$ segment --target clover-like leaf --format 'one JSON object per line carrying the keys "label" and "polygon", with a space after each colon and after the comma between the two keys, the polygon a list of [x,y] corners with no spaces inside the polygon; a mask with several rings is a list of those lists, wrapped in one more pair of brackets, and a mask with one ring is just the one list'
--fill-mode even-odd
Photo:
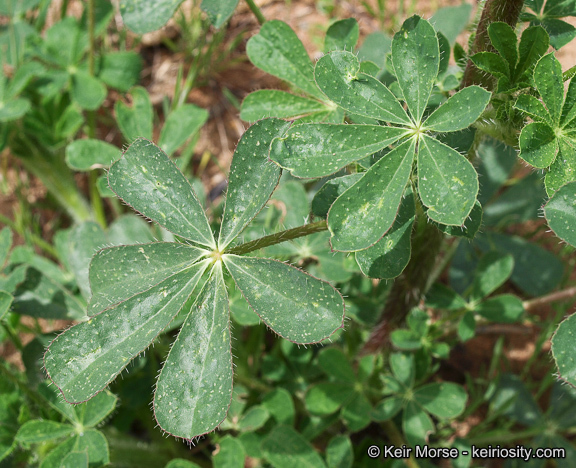
{"label": "clover-like leaf", "polygon": [[232,396],[232,361],[230,341],[228,298],[223,276],[221,262],[217,262],[196,303],[183,325],[178,336],[171,349],[158,379],[154,399],[154,412],[159,425],[165,430],[178,437],[189,440],[213,430],[225,419]]}
{"label": "clover-like leaf", "polygon": [[418,188],[422,201],[428,208],[428,216],[436,222],[447,225],[463,225],[474,205],[478,191],[478,177],[474,168],[466,158],[451,148],[428,136],[423,136],[420,140],[418,155]]}
{"label": "clover-like leaf", "polygon": [[87,400],[105,387],[129,364],[132,359],[148,347],[155,338],[170,322],[190,296],[208,264],[209,260],[194,264],[183,270],[166,278],[149,289],[135,295],[126,290],[127,299],[107,309],[85,322],[78,324],[57,337],[51,344],[44,357],[45,368],[51,379],[58,387],[67,401],[77,403]]}
{"label": "clover-like leaf", "polygon": [[193,189],[189,182],[162,150],[146,139],[138,139],[125,151],[121,159],[114,163],[110,169],[108,176],[110,186],[115,193],[127,203],[135,209],[177,235],[211,248],[215,248],[215,241],[203,209]]}
{"label": "clover-like leaf", "polygon": [[415,15],[405,21],[400,30],[394,37],[392,44],[392,61],[400,90],[414,121],[419,124],[422,117],[437,77],[439,66],[439,47],[436,33],[429,22]]}
{"label": "clover-like leaf", "polygon": [[304,344],[322,341],[343,326],[344,310],[344,302],[341,294],[328,283],[313,277],[296,268],[281,262],[268,259],[245,257],[227,254],[223,256],[225,265],[235,281],[238,288],[263,321],[274,331],[282,337],[294,342]]}
{"label": "clover-like leaf", "polygon": [[185,104],[172,111],[167,117],[159,137],[158,144],[167,155],[171,155],[193,135],[197,132],[208,119],[208,111],[191,104]]}
{"label": "clover-like leaf", "polygon": [[107,167],[119,157],[120,150],[114,146],[102,140],[94,139],[80,139],[74,141],[66,147],[66,162],[73,170],[86,171],[98,167]]}
{"label": "clover-like leaf", "polygon": [[374,153],[401,138],[407,131],[401,128],[372,125],[341,125],[319,124],[304,124],[291,127],[284,137],[273,139],[269,157],[281,167],[290,170],[295,177],[311,178],[320,177],[332,174],[352,162]]}
{"label": "clover-like leaf", "polygon": [[235,239],[264,206],[278,183],[281,171],[279,167],[268,160],[270,146],[274,138],[284,133],[291,124],[280,119],[267,119],[259,122],[248,129],[243,135],[237,146],[230,170],[228,190],[218,243],[220,251],[224,249],[229,243]]}
{"label": "clover-like leaf", "polygon": [[331,244],[333,249],[340,251],[353,251],[365,249],[376,243],[390,228],[394,222],[406,186],[411,173],[414,156],[415,141],[413,137],[397,147],[383,157],[370,168],[360,180],[342,194],[333,204],[328,214],[328,227],[332,235]]}

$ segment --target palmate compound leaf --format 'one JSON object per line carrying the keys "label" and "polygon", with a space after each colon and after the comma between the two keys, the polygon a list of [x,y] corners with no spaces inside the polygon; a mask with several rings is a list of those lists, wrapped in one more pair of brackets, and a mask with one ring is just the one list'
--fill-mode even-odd
{"label": "palmate compound leaf", "polygon": [[108,176],[109,184],[112,190],[130,206],[175,234],[211,248],[215,248],[216,244],[210,227],[202,207],[190,183],[161,149],[148,140],[140,138],[135,141],[111,167]]}
{"label": "palmate compound leaf", "polygon": [[428,216],[433,220],[441,224],[463,226],[475,203],[478,190],[478,177],[475,169],[467,159],[455,150],[434,139],[424,135],[420,140],[418,155],[418,188],[421,199],[428,208]]}
{"label": "palmate compound leaf", "polygon": [[[166,277],[151,288],[133,295],[130,290],[126,291],[126,299],[59,335],[50,345],[44,357],[45,368],[51,379],[58,387],[68,402],[75,403],[87,400],[107,386],[130,362],[136,356],[145,350],[179,312],[193,291],[210,261],[204,260],[193,264],[170,276]],[[146,261],[143,257],[139,269],[146,269]],[[114,248],[118,254],[122,254],[121,248]]]}
{"label": "palmate compound leaf", "polygon": [[278,183],[281,171],[279,167],[268,160],[270,145],[274,138],[284,133],[289,127],[291,123],[278,119],[267,119],[258,122],[249,128],[243,135],[236,149],[230,171],[227,195],[218,244],[221,251],[232,242],[261,210],[267,202]]}
{"label": "palmate compound leaf", "polygon": [[224,281],[221,261],[215,264],[208,281],[199,296],[193,309],[184,323],[177,338],[172,347],[158,379],[154,399],[154,412],[159,425],[166,431],[177,437],[189,440],[213,430],[225,419],[232,396],[232,380],[233,376],[230,337],[228,297]]}
{"label": "palmate compound leaf", "polygon": [[328,214],[328,227],[332,235],[331,244],[333,249],[339,251],[356,251],[365,249],[376,243],[391,227],[397,214],[405,188],[411,173],[416,139],[412,138],[397,147],[383,157],[368,170],[363,177],[339,197],[332,206]]}
{"label": "palmate compound leaf", "polygon": [[407,133],[407,129],[375,125],[342,125],[320,124],[302,124],[290,128],[285,136],[274,139],[270,151],[270,159],[275,162],[281,167],[290,171],[295,177],[312,178],[327,176],[355,161],[376,152],[397,140]]}
{"label": "palmate compound leaf", "polygon": [[343,326],[344,314],[344,302],[341,294],[328,283],[313,277],[296,268],[281,262],[269,259],[247,257],[225,254],[223,257],[224,263],[242,294],[260,317],[271,329],[284,338],[299,344],[315,343],[326,339]]}

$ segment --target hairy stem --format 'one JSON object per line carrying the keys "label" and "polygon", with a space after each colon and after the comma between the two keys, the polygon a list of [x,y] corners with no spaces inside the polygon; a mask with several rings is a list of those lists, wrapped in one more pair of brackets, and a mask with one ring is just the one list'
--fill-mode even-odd
{"label": "hairy stem", "polygon": [[[517,24],[524,0],[486,0],[482,12],[476,31],[474,41],[469,52],[469,56],[484,51],[494,51],[488,33],[488,26],[494,22],[504,22],[514,28]],[[467,63],[461,87],[462,88],[472,85],[481,85],[489,90],[493,90],[495,83],[492,77],[478,69],[469,58]]]}
{"label": "hairy stem", "polygon": [[327,230],[327,224],[325,219],[317,222],[308,224],[291,229],[283,231],[270,235],[236,246],[224,253],[239,255],[247,253],[290,240]]}

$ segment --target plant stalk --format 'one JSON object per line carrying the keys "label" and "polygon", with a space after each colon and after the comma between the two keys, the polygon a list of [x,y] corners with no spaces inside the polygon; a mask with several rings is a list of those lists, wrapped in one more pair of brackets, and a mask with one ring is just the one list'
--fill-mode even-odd
{"label": "plant stalk", "polygon": [[[494,51],[488,33],[488,26],[494,22],[505,22],[514,29],[518,21],[520,13],[524,3],[524,0],[487,0],[484,4],[481,16],[476,31],[474,41],[469,52],[469,56],[486,51]],[[484,87],[489,90],[493,90],[495,85],[494,79],[476,67],[470,59],[468,59],[461,86],[461,89],[473,85],[479,85]]]}
{"label": "plant stalk", "polygon": [[259,24],[262,25],[266,22],[266,19],[260,9],[255,3],[254,0],[246,0],[247,5],[255,16]]}
{"label": "plant stalk", "polygon": [[245,254],[266,247],[319,232],[327,230],[327,224],[325,219],[317,222],[308,224],[273,234],[236,246],[224,253],[239,255]]}

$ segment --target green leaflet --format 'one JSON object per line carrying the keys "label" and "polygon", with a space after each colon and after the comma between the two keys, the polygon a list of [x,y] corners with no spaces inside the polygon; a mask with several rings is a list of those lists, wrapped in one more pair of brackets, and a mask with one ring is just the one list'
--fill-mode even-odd
{"label": "green leaflet", "polygon": [[317,100],[294,95],[285,91],[275,90],[258,90],[248,95],[242,103],[240,117],[244,121],[252,122],[273,116],[279,118],[293,118],[297,117],[329,110],[325,104]]}
{"label": "green leaflet", "polygon": [[474,205],[478,191],[478,178],[475,169],[466,158],[451,148],[427,136],[423,136],[420,140],[418,155],[418,188],[422,201],[428,208],[428,216],[438,223],[448,225],[463,225]]}
{"label": "green leaflet", "polygon": [[71,95],[73,100],[82,108],[88,110],[94,110],[98,109],[106,97],[107,92],[106,88],[102,82],[85,71],[77,70],[71,77]]}
{"label": "green leaflet", "polygon": [[473,63],[480,69],[500,78],[503,77],[509,78],[510,71],[506,62],[500,55],[492,52],[479,52],[470,57]]}
{"label": "green leaflet", "polygon": [[556,158],[556,154],[558,150],[558,143],[553,130],[549,125],[541,122],[533,122],[523,127],[519,140],[520,152],[519,156],[534,167],[539,168],[545,168],[551,165]]}
{"label": "green leaflet", "polygon": [[213,456],[213,468],[244,468],[246,455],[243,443],[240,440],[240,438],[232,437],[231,435],[227,435],[221,439],[219,443],[219,452]]}
{"label": "green leaflet", "polygon": [[328,283],[315,278],[296,268],[278,261],[268,259],[223,255],[224,263],[246,299],[265,323],[279,335],[293,342],[302,344],[319,342],[332,335],[335,331],[343,326],[344,310],[344,302],[341,294]]}
{"label": "green leaflet", "polygon": [[434,28],[425,20],[415,15],[405,21],[400,31],[395,34],[392,44],[392,60],[399,87],[414,121],[419,124],[427,104],[438,73],[439,65],[439,46]]}
{"label": "green leaflet", "polygon": [[7,292],[0,290],[0,321],[10,309],[13,300],[13,296]]}
{"label": "green leaflet", "polygon": [[124,22],[127,27],[136,33],[141,34],[153,31],[161,28],[172,16],[174,12],[182,2],[184,0],[156,0],[152,2],[140,0],[120,0],[120,11]]}
{"label": "green leaflet", "polygon": [[171,155],[192,136],[197,132],[208,119],[208,111],[191,104],[185,104],[172,111],[167,117],[159,137],[158,146],[169,156]]}
{"label": "green leaflet", "polygon": [[138,211],[157,222],[170,231],[192,241],[214,248],[215,243],[210,226],[203,210],[189,182],[177,168],[173,162],[169,160],[165,153],[152,143],[144,139],[138,139],[125,151],[121,159],[114,163],[110,169],[108,175],[109,184],[111,189],[128,204]]}
{"label": "green leaflet", "polygon": [[291,123],[276,119],[267,119],[256,123],[245,132],[237,146],[232,163],[229,176],[229,183],[218,243],[218,247],[222,251],[234,240],[265,205],[278,183],[281,171],[279,167],[268,160],[269,151],[272,140],[285,132],[289,127]]}
{"label": "green leaflet", "polygon": [[280,425],[275,427],[263,441],[261,445],[264,456],[277,468],[325,468],[326,466],[324,462],[320,456],[303,436],[295,430],[288,426]]}
{"label": "green leaflet", "polygon": [[428,414],[414,401],[409,401],[406,406],[403,412],[402,423],[402,428],[407,442],[411,445],[422,445],[426,443],[429,434],[434,432],[435,430],[434,424]]}
{"label": "green leaflet", "polygon": [[452,96],[429,116],[424,123],[425,128],[433,131],[442,132],[451,132],[467,128],[479,118],[490,100],[491,93],[478,86],[468,86]]}
{"label": "green leaflet", "polygon": [[208,259],[173,275],[148,290],[136,295],[73,327],[52,342],[44,357],[44,365],[51,379],[58,387],[67,401],[77,403],[87,400],[105,387],[129,364],[132,359],[147,348],[155,338],[170,322],[190,296],[208,264]]}
{"label": "green leaflet", "polygon": [[562,107],[564,100],[564,90],[562,73],[562,69],[559,61],[555,58],[554,54],[550,53],[542,57],[538,62],[534,71],[534,79],[535,85],[538,90],[547,109],[552,121],[555,126],[559,125],[562,112]]}
{"label": "green leaflet", "polygon": [[66,455],[62,461],[61,468],[80,468],[84,467],[89,468],[89,463],[88,465],[89,460],[87,451],[79,452],[81,451],[72,451]]}
{"label": "green leaflet", "polygon": [[102,56],[98,78],[108,85],[121,91],[126,92],[138,83],[140,78],[140,74],[142,67],[142,57],[137,53],[129,51],[119,51],[117,52],[109,52]]}
{"label": "green leaflet", "polygon": [[545,30],[540,26],[533,26],[524,30],[522,33],[519,45],[519,59],[513,74],[512,75],[512,82],[520,81],[525,73],[530,73],[530,71],[538,61],[546,52],[548,50],[549,42],[549,37]]}
{"label": "green leaflet", "polygon": [[518,61],[517,38],[513,28],[505,22],[493,22],[488,27],[488,33],[493,46],[497,50],[508,66],[508,71],[507,75],[510,76]]}
{"label": "green leaflet", "polygon": [[221,262],[217,262],[195,305],[183,325],[177,338],[172,347],[158,379],[154,400],[154,411],[156,419],[161,427],[174,436],[189,440],[213,430],[224,420],[232,397],[232,361],[230,341],[228,298],[222,272]]}
{"label": "green leaflet", "polygon": [[355,54],[344,51],[336,51],[322,57],[316,64],[314,71],[316,82],[322,91],[334,102],[347,111],[371,118],[388,122],[409,125],[411,120],[390,90],[374,77],[360,72],[360,62]]}
{"label": "green leaflet", "polygon": [[571,182],[561,187],[552,197],[544,207],[544,213],[550,227],[558,237],[576,247],[576,182]]}
{"label": "green leaflet", "polygon": [[191,266],[199,260],[206,251],[195,247],[176,243],[153,243],[137,245],[120,246],[104,249],[95,254],[90,264],[89,278],[92,291],[92,296],[88,306],[88,315],[93,315],[118,303],[135,294],[141,293],[153,287],[166,278],[175,274]]}
{"label": "green leaflet", "polygon": [[202,0],[201,9],[206,12],[212,24],[217,28],[221,28],[232,15],[235,9],[238,4],[238,0]]}
{"label": "green leaflet", "polygon": [[470,296],[470,300],[479,300],[488,296],[504,283],[511,275],[514,268],[514,258],[510,255],[503,255],[502,252],[494,250],[484,254],[480,260],[477,266]]}
{"label": "green leaflet", "polygon": [[303,45],[294,32],[286,23],[276,20],[266,22],[261,28],[258,34],[249,39],[247,44],[246,51],[251,62],[259,68],[294,85],[309,94],[323,100],[323,95],[318,89],[313,79],[313,66]]}
{"label": "green leaflet", "polygon": [[407,133],[406,129],[373,125],[342,125],[320,124],[303,124],[291,127],[284,137],[274,139],[270,151],[270,159],[277,163],[280,167],[290,170],[295,177],[314,178],[329,175],[357,160],[372,154],[397,140]]}
{"label": "green leaflet", "polygon": [[411,253],[411,236],[412,228],[415,218],[415,208],[414,197],[411,191],[407,191],[404,196],[394,223],[388,232],[373,246],[363,251],[355,252],[356,260],[363,273],[367,276],[373,278],[391,279],[400,275],[408,263]]}
{"label": "green leaflet", "polygon": [[519,97],[514,105],[516,108],[529,115],[537,120],[545,122],[550,125],[553,125],[551,118],[543,103],[533,96],[524,94],[519,96]]}
{"label": "green leaflet", "polygon": [[138,86],[133,88],[131,92],[132,102],[131,108],[119,100],[116,102],[114,108],[118,125],[125,139],[130,142],[140,137],[152,139],[153,114],[153,110],[149,95],[145,88]]}
{"label": "green leaflet", "polygon": [[383,157],[368,170],[363,177],[339,197],[332,206],[328,214],[328,227],[332,235],[331,244],[333,249],[339,251],[355,251],[367,248],[376,243],[391,227],[396,217],[403,193],[411,173],[414,156],[415,141],[413,137],[399,146]]}
{"label": "green leaflet", "polygon": [[431,383],[420,387],[414,391],[414,400],[421,405],[428,412],[440,418],[453,418],[458,416],[464,411],[467,399],[467,394],[463,387],[454,383],[444,382],[442,383]]}
{"label": "green leaflet", "polygon": [[510,294],[502,294],[488,299],[477,305],[474,310],[480,315],[493,322],[500,323],[512,323],[518,321],[524,313],[524,309],[522,301],[517,296]]}
{"label": "green leaflet", "polygon": [[20,443],[24,444],[39,443],[44,441],[51,440],[70,435],[74,432],[73,426],[48,420],[30,420],[20,427],[16,436],[16,440]]}
{"label": "green leaflet", "polygon": [[331,206],[337,198],[349,188],[356,183],[359,179],[363,177],[363,173],[355,173],[328,180],[318,191],[315,195],[311,205],[312,213],[316,216],[326,218],[329,210]]}
{"label": "green leaflet", "polygon": [[553,196],[554,192],[564,185],[576,179],[576,139],[558,138],[558,153],[555,160],[550,167],[550,171],[546,173],[545,180],[545,186],[548,196]]}
{"label": "green leaflet", "polygon": [[574,355],[574,335],[576,332],[576,314],[573,314],[560,323],[552,339],[552,353],[558,369],[561,379],[568,382],[573,385],[576,385],[576,359]]}
{"label": "green leaflet", "polygon": [[80,139],[74,141],[66,147],[66,162],[73,170],[86,171],[99,167],[107,167],[119,157],[120,150],[114,146],[101,140],[93,139]]}
{"label": "green leaflet", "polygon": [[324,47],[324,52],[327,53],[336,50],[347,50],[352,51],[355,49],[359,36],[359,29],[358,22],[353,18],[349,18],[337,21],[330,25],[326,33]]}

